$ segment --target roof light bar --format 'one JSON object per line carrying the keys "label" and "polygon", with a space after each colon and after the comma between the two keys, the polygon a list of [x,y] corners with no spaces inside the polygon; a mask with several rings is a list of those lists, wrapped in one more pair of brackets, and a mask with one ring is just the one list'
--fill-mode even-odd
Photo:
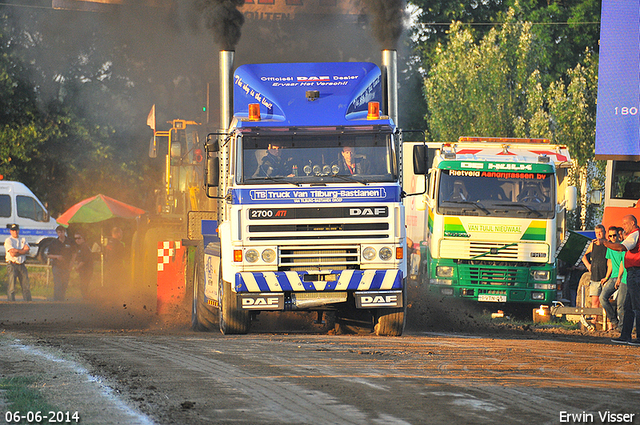
{"label": "roof light bar", "polygon": [[548,144],[550,143],[549,139],[539,138],[514,138],[492,137],[477,137],[463,136],[459,138],[459,142],[486,142],[509,143],[543,143]]}

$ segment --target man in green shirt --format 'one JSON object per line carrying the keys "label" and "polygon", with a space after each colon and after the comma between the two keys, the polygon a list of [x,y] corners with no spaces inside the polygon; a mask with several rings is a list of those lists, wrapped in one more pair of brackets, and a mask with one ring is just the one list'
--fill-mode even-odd
{"label": "man in green shirt", "polygon": [[[607,249],[606,255],[607,263],[607,274],[602,280],[602,290],[599,297],[601,305],[610,319],[613,328],[621,330],[624,311],[623,307],[624,303],[624,295],[626,295],[626,270],[624,267],[624,256],[625,252]],[[607,240],[616,243],[620,242],[618,230],[616,226],[610,226],[607,232]],[[615,311],[609,299],[612,295],[619,288],[618,296],[616,302],[617,308]]]}

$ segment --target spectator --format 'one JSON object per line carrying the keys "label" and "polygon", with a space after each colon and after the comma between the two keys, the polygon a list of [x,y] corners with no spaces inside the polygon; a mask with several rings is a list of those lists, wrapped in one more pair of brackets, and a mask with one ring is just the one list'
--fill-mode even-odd
{"label": "spectator", "polygon": [[[610,301],[610,298],[619,287],[621,280],[621,265],[624,261],[624,252],[607,249],[606,255],[607,261],[607,273],[603,281],[602,291],[599,298],[600,303],[604,309],[611,323],[612,327],[621,330],[622,324],[616,311]],[[607,232],[607,240],[613,242],[618,243],[623,240],[618,237],[617,227],[611,225]],[[623,266],[622,271],[624,272]]]}
{"label": "spectator", "polygon": [[12,224],[9,226],[10,236],[4,241],[5,253],[5,257],[7,265],[7,277],[8,281],[7,296],[9,301],[15,301],[15,290],[16,284],[19,280],[22,292],[23,300],[28,301],[32,300],[30,289],[30,285],[27,268],[25,264],[26,256],[30,249],[25,238],[19,238],[19,224]]}
{"label": "spectator", "polygon": [[57,226],[56,231],[58,238],[50,243],[48,250],[48,256],[52,261],[52,268],[54,287],[53,299],[56,301],[64,301],[66,296],[66,292],[69,280],[71,264],[74,253],[74,248],[71,242],[67,237],[66,230],[63,226]]}
{"label": "spectator", "polygon": [[570,306],[574,308],[577,304],[577,294],[580,280],[583,275],[586,271],[586,268],[581,261],[579,264],[568,267],[566,267],[565,274],[565,280],[568,293],[568,297],[570,301]]}
{"label": "spectator", "polygon": [[123,279],[123,275],[125,254],[125,245],[122,240],[123,236],[123,232],[121,228],[117,227],[113,227],[111,231],[111,236],[108,240],[105,249],[104,259],[105,263],[105,270],[109,284],[118,287]]}
{"label": "spectator", "polygon": [[82,297],[85,301],[88,298],[90,282],[93,274],[93,254],[81,233],[76,232],[74,238],[76,245],[76,261],[75,268],[78,273],[79,279],[79,285]]}
{"label": "spectator", "polygon": [[595,229],[596,238],[590,245],[582,259],[583,262],[591,274],[591,279],[589,287],[589,293],[591,300],[591,304],[593,308],[600,308],[599,296],[601,292],[602,282],[607,272],[607,261],[606,256],[607,248],[600,242],[604,240],[605,230],[603,224],[598,224]]}
{"label": "spectator", "polygon": [[[615,243],[602,239],[601,243],[612,250],[625,252],[624,262],[624,266],[627,272],[627,293],[624,304],[624,313],[622,329],[619,337],[611,340],[615,343],[624,343],[632,345],[640,345],[640,341],[638,338],[638,325],[640,322],[640,261],[639,230],[636,217],[632,215],[628,215],[623,218],[623,227],[627,236],[621,243]],[[635,321],[636,328],[636,339],[632,339],[632,333]]]}

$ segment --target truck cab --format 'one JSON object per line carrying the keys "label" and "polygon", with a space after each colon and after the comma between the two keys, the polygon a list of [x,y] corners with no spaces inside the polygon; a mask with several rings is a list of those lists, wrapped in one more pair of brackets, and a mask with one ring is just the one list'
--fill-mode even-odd
{"label": "truck cab", "polygon": [[408,236],[419,248],[420,253],[412,256],[413,264],[410,269],[428,291],[439,296],[455,297],[481,302],[550,304],[556,297],[556,257],[567,231],[565,211],[575,208],[575,188],[567,184],[567,169],[572,165],[567,148],[542,139],[489,138],[485,137],[461,137],[457,143],[430,143],[414,151],[414,157],[428,158],[431,168],[424,168],[413,177],[418,183],[427,174],[424,197],[407,208]]}
{"label": "truck cab", "polygon": [[217,313],[222,333],[247,333],[252,316],[263,311],[317,311],[321,322],[324,313],[333,312],[339,319],[358,311],[369,313],[376,334],[400,336],[404,329],[406,305],[405,279],[406,273],[404,212],[400,165],[401,135],[393,120],[381,112],[383,74],[376,64],[363,62],[339,63],[253,64],[240,66],[233,76],[233,116],[227,130],[208,138],[206,148],[206,193],[218,199],[217,220],[202,220],[203,246],[203,264],[196,266],[196,272],[205,276],[195,278],[192,322],[195,328],[212,328]]}

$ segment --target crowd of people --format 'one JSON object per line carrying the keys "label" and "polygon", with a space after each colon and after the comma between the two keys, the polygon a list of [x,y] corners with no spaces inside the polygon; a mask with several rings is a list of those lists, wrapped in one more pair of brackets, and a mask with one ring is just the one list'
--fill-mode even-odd
{"label": "crowd of people", "polygon": [[[81,232],[74,232],[71,240],[64,226],[59,226],[55,229],[58,237],[50,242],[47,249],[47,257],[50,261],[53,279],[53,301],[65,301],[72,269],[77,272],[79,289],[83,299],[88,299],[90,291],[90,286],[94,271],[94,261],[99,258],[100,253],[92,250]],[[24,301],[32,301],[31,287],[27,268],[25,264],[30,248],[25,238],[19,238],[19,224],[13,224],[9,226],[10,235],[4,242],[7,267],[7,296],[9,301],[15,301],[17,285],[21,288]],[[107,281],[111,284],[117,280],[118,274],[123,272],[125,253],[125,246],[122,240],[123,232],[119,227],[113,227],[111,233],[103,250],[105,270],[107,277]]]}
{"label": "crowd of people", "polygon": [[[590,281],[588,287],[592,307],[604,309],[613,329],[620,332],[619,337],[611,339],[614,343],[634,345],[640,346],[638,327],[640,320],[640,246],[639,239],[640,231],[635,215],[626,215],[622,221],[622,227],[611,226],[607,229],[601,224],[597,225],[595,231],[596,237],[586,251],[582,261],[590,273]],[[615,293],[616,309],[612,305],[611,300]],[[634,323],[636,327],[636,339],[632,338]]]}

